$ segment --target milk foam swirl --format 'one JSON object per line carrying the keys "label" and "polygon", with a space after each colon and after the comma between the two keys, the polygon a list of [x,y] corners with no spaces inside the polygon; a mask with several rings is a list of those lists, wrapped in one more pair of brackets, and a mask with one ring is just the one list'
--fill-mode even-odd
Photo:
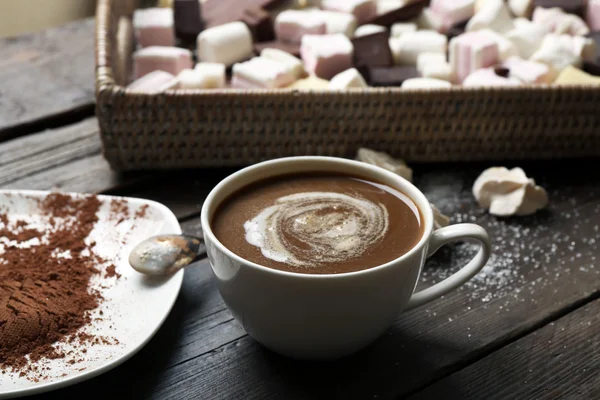
{"label": "milk foam swirl", "polygon": [[384,205],[361,198],[339,193],[327,192],[305,192],[278,198],[273,206],[266,208],[255,217],[244,224],[245,236],[248,243],[261,249],[262,254],[269,259],[299,267],[310,267],[322,263],[342,262],[362,255],[368,248],[381,240],[388,230],[388,210]]}

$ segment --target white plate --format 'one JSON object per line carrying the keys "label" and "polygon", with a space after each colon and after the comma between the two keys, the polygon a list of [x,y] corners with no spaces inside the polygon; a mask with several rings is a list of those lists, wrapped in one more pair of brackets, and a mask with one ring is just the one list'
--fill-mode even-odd
{"label": "white plate", "polygon": [[[86,346],[87,351],[84,355],[77,351],[77,359],[84,360],[69,365],[69,358],[40,361],[49,368],[44,374],[45,378],[37,382],[14,373],[0,374],[0,399],[12,398],[40,393],[60,388],[95,377],[121,364],[142,348],[156,332],[169,314],[181,287],[183,276],[183,269],[168,279],[156,281],[134,271],[128,264],[128,254],[137,243],[150,236],[163,233],[182,233],[176,218],[169,209],[158,203],[139,199],[121,198],[127,201],[131,214],[144,205],[149,205],[145,217],[141,219],[125,219],[119,224],[110,218],[110,196],[97,196],[104,202],[98,214],[99,220],[87,239],[97,241],[95,252],[114,260],[117,272],[122,275],[121,279],[96,277],[92,279],[91,287],[100,288],[105,299],[92,314],[92,318],[101,316],[101,320],[96,320],[82,330],[99,336],[118,339],[119,344],[105,344]],[[41,218],[35,199],[44,198],[49,192],[29,191],[0,191],[0,212],[8,215],[9,219],[30,219],[33,223]],[[61,345],[61,350],[82,349],[81,345]]]}

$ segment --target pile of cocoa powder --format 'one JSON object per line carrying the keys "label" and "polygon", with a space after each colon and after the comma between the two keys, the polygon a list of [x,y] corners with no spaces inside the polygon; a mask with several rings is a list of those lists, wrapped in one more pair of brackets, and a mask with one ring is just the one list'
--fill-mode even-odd
{"label": "pile of cocoa powder", "polygon": [[[73,197],[69,195],[53,193],[39,203],[40,212],[46,217],[47,225],[44,229],[32,228],[26,220],[10,220],[0,212],[0,240],[4,248],[0,253],[0,370],[31,371],[32,364],[43,358],[53,359],[66,356],[52,345],[73,336],[82,340],[91,339],[77,330],[91,321],[90,312],[98,306],[102,298],[100,293],[90,288],[90,279],[99,272],[98,265],[106,265],[106,261],[95,255],[92,249],[94,243],[86,244],[86,239],[98,220],[97,213],[102,203],[96,196]],[[105,270],[106,276],[119,276],[112,265]]]}

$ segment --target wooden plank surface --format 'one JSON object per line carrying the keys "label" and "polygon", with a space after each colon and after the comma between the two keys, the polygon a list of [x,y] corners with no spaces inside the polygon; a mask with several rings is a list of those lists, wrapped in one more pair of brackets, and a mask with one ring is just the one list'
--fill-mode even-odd
{"label": "wooden plank surface", "polygon": [[45,128],[62,124],[93,115],[94,93],[94,55],[93,46],[94,19],[86,19],[41,32],[32,34],[0,39],[0,117],[0,141]]}
{"label": "wooden plank surface", "polygon": [[579,399],[600,399],[600,300],[597,300],[577,310],[473,364],[459,372],[451,375],[409,399],[413,400],[444,399],[502,400],[507,399],[532,400]]}

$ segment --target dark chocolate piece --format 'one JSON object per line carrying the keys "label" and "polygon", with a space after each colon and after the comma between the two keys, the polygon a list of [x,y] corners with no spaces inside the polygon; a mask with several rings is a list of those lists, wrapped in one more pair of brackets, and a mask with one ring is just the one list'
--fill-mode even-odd
{"label": "dark chocolate piece", "polygon": [[200,4],[198,0],[175,0],[173,5],[175,32],[177,37],[185,41],[195,41],[198,35],[202,31],[203,23],[201,16]]}
{"label": "dark chocolate piece", "polygon": [[493,69],[496,75],[504,78],[508,78],[510,74],[510,70],[508,68],[504,67],[497,67]]}
{"label": "dark chocolate piece", "polygon": [[418,16],[425,7],[429,5],[429,0],[420,0],[406,5],[377,16],[373,18],[366,23],[371,24],[381,25],[389,28],[393,23],[399,22],[406,21],[414,18]]}
{"label": "dark chocolate piece", "polygon": [[247,25],[252,33],[254,40],[257,42],[271,41],[275,39],[275,34],[270,14],[265,10],[258,8],[246,9],[240,20]]}
{"label": "dark chocolate piece", "polygon": [[536,7],[550,8],[557,7],[561,8],[567,13],[579,15],[581,17],[585,17],[586,11],[586,6],[587,0],[533,0],[533,6]]}
{"label": "dark chocolate piece", "polygon": [[367,69],[368,73],[368,81],[370,85],[379,87],[386,86],[400,86],[405,80],[413,78],[418,78],[419,74],[415,66],[395,66],[391,67],[371,67]]}
{"label": "dark chocolate piece", "polygon": [[294,44],[278,41],[272,41],[268,42],[254,43],[254,50],[258,55],[264,48],[273,48],[281,50],[298,57],[300,56],[300,45]]}
{"label": "dark chocolate piece", "polygon": [[387,32],[379,32],[351,39],[354,47],[354,63],[356,66],[360,66],[364,65],[373,67],[380,66],[384,67],[393,65],[393,58],[389,44],[389,33]]}
{"label": "dark chocolate piece", "polygon": [[452,26],[449,29],[446,33],[446,37],[447,36],[449,40],[466,32],[466,26],[467,22],[463,22]]}
{"label": "dark chocolate piece", "polygon": [[588,73],[595,76],[600,76],[600,63],[598,62],[584,62],[583,65],[583,70]]}

